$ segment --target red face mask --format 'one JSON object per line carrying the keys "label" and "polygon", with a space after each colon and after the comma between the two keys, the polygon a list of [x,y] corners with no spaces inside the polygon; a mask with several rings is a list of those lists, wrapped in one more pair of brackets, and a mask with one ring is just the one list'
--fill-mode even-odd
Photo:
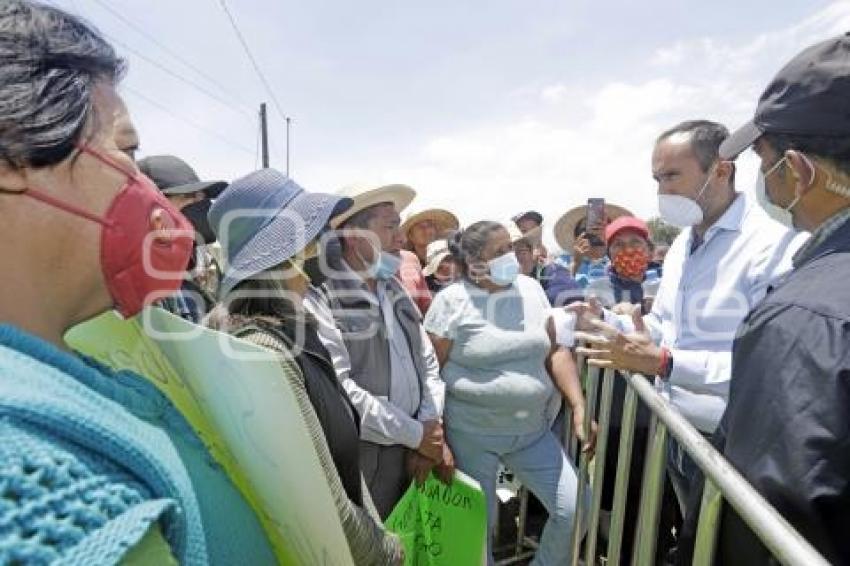
{"label": "red face mask", "polygon": [[[98,223],[102,225],[101,246],[101,269],[116,310],[126,318],[136,316],[145,306],[176,291],[181,285],[193,246],[194,232],[191,225],[158,190],[151,180],[142,174],[128,170],[107,156],[89,147],[80,145],[80,149],[127,176],[128,180],[112,201],[103,218],[34,189],[27,189],[23,194],[57,208]],[[155,214],[161,219],[162,228],[154,230],[151,225]]]}
{"label": "red face mask", "polygon": [[639,281],[644,279],[649,263],[649,256],[647,252],[640,248],[633,247],[624,249],[615,255],[612,259],[613,267],[616,273],[625,278]]}

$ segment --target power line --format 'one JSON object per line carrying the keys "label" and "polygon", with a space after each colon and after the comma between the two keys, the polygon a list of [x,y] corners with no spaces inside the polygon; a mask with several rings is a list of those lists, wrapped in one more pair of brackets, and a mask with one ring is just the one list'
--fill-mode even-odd
{"label": "power line", "polygon": [[264,74],[263,74],[244,37],[240,31],[234,18],[227,6],[225,0],[219,0],[219,4],[225,13],[231,25],[234,32],[242,46],[246,54],[253,66],[265,89],[272,101],[278,113],[283,120],[287,120],[288,116],[284,113],[280,104]]}
{"label": "power line", "polygon": [[[209,97],[215,100],[232,111],[237,112],[249,117],[254,118],[253,114],[245,109],[226,100],[193,81],[166,67],[154,59],[144,54],[111,35],[101,31],[101,34],[113,42],[158,68],[169,75],[183,82]],[[62,10],[64,9],[56,3],[56,0],[45,0],[55,8]],[[161,105],[145,97],[149,101],[164,109]],[[141,93],[134,91],[139,96],[144,97]]]}
{"label": "power line", "polygon": [[112,41],[173,77],[196,89],[200,92],[213,99],[232,111],[237,112],[245,116],[253,118],[253,114],[239,106],[234,106],[231,102],[226,100],[202,86],[180,74],[166,67],[156,60],[146,55],[124,43],[116,38],[104,33],[104,35]]}
{"label": "power line", "polygon": [[156,45],[163,51],[187,67],[226,94],[233,100],[244,106],[248,106],[237,96],[211,76],[196,66],[174,50],[161,42],[153,35],[114,8],[104,0],[94,0],[96,3],[109,12],[116,18]]}
{"label": "power line", "polygon": [[177,119],[202,132],[215,137],[234,148],[256,157],[256,151],[232,140],[217,131],[202,125],[181,115],[164,105],[126,84],[121,87],[150,104]]}

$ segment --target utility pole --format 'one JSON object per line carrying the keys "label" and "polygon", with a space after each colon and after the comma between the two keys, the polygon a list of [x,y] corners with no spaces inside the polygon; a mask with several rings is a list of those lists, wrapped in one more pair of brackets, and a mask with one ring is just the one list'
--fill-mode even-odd
{"label": "utility pole", "polygon": [[290,117],[286,117],[286,176],[290,178],[290,131],[291,121]]}
{"label": "utility pole", "polygon": [[[268,130],[266,104],[261,102],[260,109],[261,144],[262,150],[262,168],[269,168]],[[287,145],[287,151],[288,149],[288,143]]]}

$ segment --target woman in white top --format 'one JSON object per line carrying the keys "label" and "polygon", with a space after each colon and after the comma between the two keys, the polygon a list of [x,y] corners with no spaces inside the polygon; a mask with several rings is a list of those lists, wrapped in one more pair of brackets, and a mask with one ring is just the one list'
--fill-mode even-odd
{"label": "woman in white top", "polygon": [[[453,238],[449,246],[462,268],[463,278],[437,294],[423,324],[434,345],[447,389],[444,424],[457,467],[480,482],[487,498],[489,523],[495,518],[495,485],[499,462],[506,464],[550,512],[533,565],[568,564],[570,557],[570,536],[575,509],[577,488],[577,472],[549,427],[562,395],[571,406],[576,431],[581,435],[585,404],[571,352],[555,343],[549,303],[538,282],[520,274],[508,232],[501,224],[486,221],[474,224]],[[592,441],[581,437],[584,450],[592,450]],[[488,559],[492,564],[492,554],[488,546]]]}

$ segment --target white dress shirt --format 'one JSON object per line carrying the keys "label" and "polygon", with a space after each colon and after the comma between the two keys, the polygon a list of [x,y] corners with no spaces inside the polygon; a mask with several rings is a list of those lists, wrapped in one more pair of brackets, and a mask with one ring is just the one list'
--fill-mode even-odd
{"label": "white dress shirt", "polygon": [[[673,359],[672,371],[667,381],[656,380],[656,385],[694,426],[704,432],[713,433],[726,407],[731,376],[731,349],[738,326],[753,307],[763,299],[770,284],[792,268],[792,256],[808,237],[807,233],[795,233],[774,220],[756,203],[743,194],[739,195],[717,222],[707,230],[702,243],[691,254],[694,232],[692,228],[684,229],[670,247],[664,263],[662,280],[652,310],[644,320],[655,342],[670,349]],[[634,331],[631,319],[606,312],[605,319],[626,332]]]}
{"label": "white dress shirt", "polygon": [[361,387],[350,377],[351,363],[341,332],[335,323],[331,312],[317,290],[311,288],[304,297],[304,306],[317,320],[319,337],[331,357],[337,375],[361,418],[361,439],[381,445],[401,444],[413,449],[417,449],[422,440],[423,428],[421,422],[441,419],[445,393],[445,385],[440,378],[437,357],[430,341],[420,325],[423,360],[427,369],[425,379],[418,386],[415,380],[417,375],[403,332],[388,306],[390,301],[382,300],[384,291],[378,293],[390,343],[391,368],[390,399],[373,395]]}

